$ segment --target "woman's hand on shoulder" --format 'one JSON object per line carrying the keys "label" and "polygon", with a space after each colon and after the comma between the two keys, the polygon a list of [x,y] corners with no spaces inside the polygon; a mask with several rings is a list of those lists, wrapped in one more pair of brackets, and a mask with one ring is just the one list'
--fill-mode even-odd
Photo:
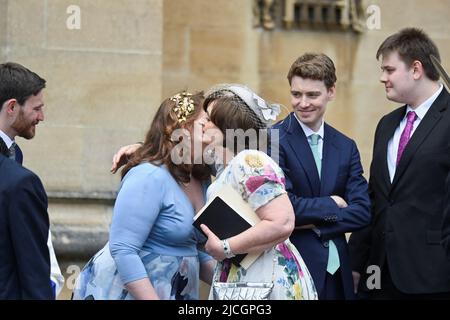
{"label": "woman's hand on shoulder", "polygon": [[113,174],[117,172],[117,170],[128,162],[129,158],[141,145],[140,143],[135,143],[137,144],[133,144],[121,147],[115,154],[113,157],[112,166],[110,170]]}

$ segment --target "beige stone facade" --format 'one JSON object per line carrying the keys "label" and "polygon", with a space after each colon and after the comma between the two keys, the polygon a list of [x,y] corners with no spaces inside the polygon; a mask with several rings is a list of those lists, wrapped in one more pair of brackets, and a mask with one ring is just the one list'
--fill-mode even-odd
{"label": "beige stone facade", "polygon": [[[49,195],[52,226],[56,238],[55,247],[59,252],[81,254],[84,243],[88,252],[96,250],[99,242],[105,241],[112,212],[112,205],[120,178],[109,173],[112,156],[120,145],[141,140],[161,99],[163,15],[163,0],[112,1],[30,0],[1,0],[0,5],[0,47],[3,61],[16,61],[35,71],[47,80],[45,115],[45,121],[38,126],[36,137],[31,141],[19,141],[25,155],[24,165],[36,171],[43,181]],[[70,29],[66,24],[72,13],[68,9],[73,4],[80,8],[80,29]]]}
{"label": "beige stone facade", "polygon": [[[289,88],[286,78],[287,71],[297,56],[309,51],[326,53],[336,62],[338,79],[336,100],[328,106],[326,121],[356,140],[360,150],[365,171],[369,169],[374,130],[379,117],[396,107],[387,101],[379,77],[379,64],[375,58],[375,52],[384,38],[404,27],[415,26],[423,28],[435,41],[440,49],[444,67],[450,71],[450,27],[448,23],[450,0],[428,0],[391,1],[385,0],[363,1],[363,9],[375,4],[381,12],[381,28],[358,33],[348,30],[300,27],[266,29],[254,28],[253,1],[249,0],[0,0],[0,61],[17,61],[47,78],[45,120],[37,129],[36,138],[31,141],[19,140],[25,155],[25,165],[39,174],[49,194],[52,225],[55,232],[55,247],[60,254],[89,255],[106,239],[112,212],[113,200],[120,181],[119,176],[109,174],[112,156],[119,146],[141,140],[162,98],[182,89],[201,90],[219,82],[238,82],[247,84],[268,100],[286,105],[285,116],[289,111]],[[80,29],[71,29],[66,26],[71,16],[67,11],[72,4],[80,9]],[[280,13],[281,1],[275,1],[275,13]]]}

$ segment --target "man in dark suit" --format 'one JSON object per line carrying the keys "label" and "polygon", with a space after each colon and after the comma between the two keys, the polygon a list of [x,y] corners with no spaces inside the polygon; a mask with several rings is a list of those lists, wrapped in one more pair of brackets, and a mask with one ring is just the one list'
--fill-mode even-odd
{"label": "man in dark suit", "polygon": [[37,176],[14,161],[0,154],[0,268],[0,300],[9,299],[53,299],[53,292],[49,281],[50,273],[50,262],[47,244],[49,225],[47,210],[47,197],[41,182]]}
{"label": "man in dark suit", "polygon": [[369,183],[373,220],[370,226],[352,235],[350,241],[351,257],[356,280],[360,275],[360,289],[367,292],[370,299],[450,298],[450,262],[441,243],[441,229],[448,228],[449,221],[444,221],[444,212],[449,210],[450,203],[446,186],[450,168],[450,95],[439,82],[439,74],[432,64],[430,54],[439,59],[439,52],[433,41],[421,30],[408,27],[387,38],[378,49],[377,58],[382,57],[381,67],[382,73],[380,80],[385,86],[387,99],[405,105],[384,116],[380,121],[376,129]]}
{"label": "man in dark suit", "polygon": [[[288,74],[291,92],[291,102],[294,112],[272,128],[272,135],[278,128],[279,142],[279,163],[286,176],[286,187],[296,215],[296,228],[290,238],[301,254],[314,280],[320,299],[354,299],[353,285],[345,233],[353,231],[366,226],[370,220],[370,204],[367,192],[367,183],[364,177],[359,154],[355,142],[327,124],[323,119],[327,104],[334,98],[336,77],[334,64],[330,58],[323,54],[304,54],[293,63]],[[276,157],[272,149],[272,157]]]}
{"label": "man in dark suit", "polygon": [[[43,108],[44,104],[43,99],[43,91],[46,81],[36,74],[21,65],[14,63],[5,63],[0,65],[0,153],[13,160],[21,164],[23,160],[22,151],[15,142],[15,138],[18,136],[28,139],[32,139],[35,134],[35,127],[39,122],[44,120]],[[51,239],[49,234],[48,244],[51,255],[52,267],[52,283],[56,294],[64,282],[51,243]]]}

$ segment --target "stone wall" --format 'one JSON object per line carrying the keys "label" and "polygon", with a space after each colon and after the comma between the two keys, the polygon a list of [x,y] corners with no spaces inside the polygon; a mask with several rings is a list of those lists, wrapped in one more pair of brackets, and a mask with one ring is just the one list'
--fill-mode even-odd
{"label": "stone wall", "polygon": [[9,0],[0,0],[0,57],[1,61],[5,60],[6,53],[7,31],[7,21],[6,17],[7,13],[7,1]]}
{"label": "stone wall", "polygon": [[[106,240],[114,197],[120,181],[119,177],[109,173],[112,156],[119,146],[132,142],[142,140],[161,98],[163,10],[162,0],[115,0],[111,1],[71,0],[0,0],[0,41],[2,60],[16,61],[36,72],[47,80],[47,88],[45,92],[45,121],[38,126],[36,136],[32,141],[18,140],[25,154],[24,165],[35,171],[41,178],[49,195],[50,203],[49,211],[51,218],[56,250],[62,254],[79,254],[85,247],[88,256]],[[72,14],[66,10],[75,3],[80,9],[80,29],[69,29],[66,22]]]}
{"label": "stone wall", "polygon": [[259,80],[258,61],[258,32],[252,29],[252,9],[250,1],[234,0],[219,0],[215,1],[201,0],[164,0],[164,32],[163,79],[163,96],[169,95],[181,89],[186,88],[193,90],[203,90],[214,84],[222,82],[243,82],[257,89]]}

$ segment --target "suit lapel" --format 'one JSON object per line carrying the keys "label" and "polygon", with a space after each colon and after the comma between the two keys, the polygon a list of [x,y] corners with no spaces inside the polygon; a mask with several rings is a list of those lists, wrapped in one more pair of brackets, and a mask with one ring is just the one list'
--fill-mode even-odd
{"label": "suit lapel", "polygon": [[398,181],[404,173],[411,161],[418,148],[420,147],[426,138],[437,124],[443,116],[441,112],[447,108],[446,100],[448,95],[445,89],[443,90],[436,100],[434,102],[416,129],[407,145],[406,146],[395,173],[392,185],[392,188],[394,188]]}
{"label": "suit lapel", "polygon": [[308,142],[305,134],[297,120],[291,112],[290,119],[290,126],[288,130],[288,138],[287,140],[300,164],[303,169],[308,180],[312,191],[314,195],[319,195],[320,189],[320,182],[319,177],[312,152]]}
{"label": "suit lapel", "polygon": [[334,189],[337,179],[340,160],[340,154],[339,149],[336,142],[336,135],[325,122],[324,129],[323,149],[322,162],[322,166],[320,190],[320,195],[325,195],[332,194],[332,190]]}
{"label": "suit lapel", "polygon": [[0,138],[0,154],[4,154],[2,155],[7,156],[8,154],[8,149],[6,145],[6,144],[2,138]]}
{"label": "suit lapel", "polygon": [[381,159],[378,159],[374,154],[374,161],[379,161],[383,175],[383,184],[386,188],[386,195],[391,187],[391,183],[388,166],[387,159],[388,145],[389,141],[393,136],[406,111],[406,104],[391,115],[391,116],[386,118],[386,123],[383,127],[380,133],[379,139],[380,139],[379,143],[381,144]]}

